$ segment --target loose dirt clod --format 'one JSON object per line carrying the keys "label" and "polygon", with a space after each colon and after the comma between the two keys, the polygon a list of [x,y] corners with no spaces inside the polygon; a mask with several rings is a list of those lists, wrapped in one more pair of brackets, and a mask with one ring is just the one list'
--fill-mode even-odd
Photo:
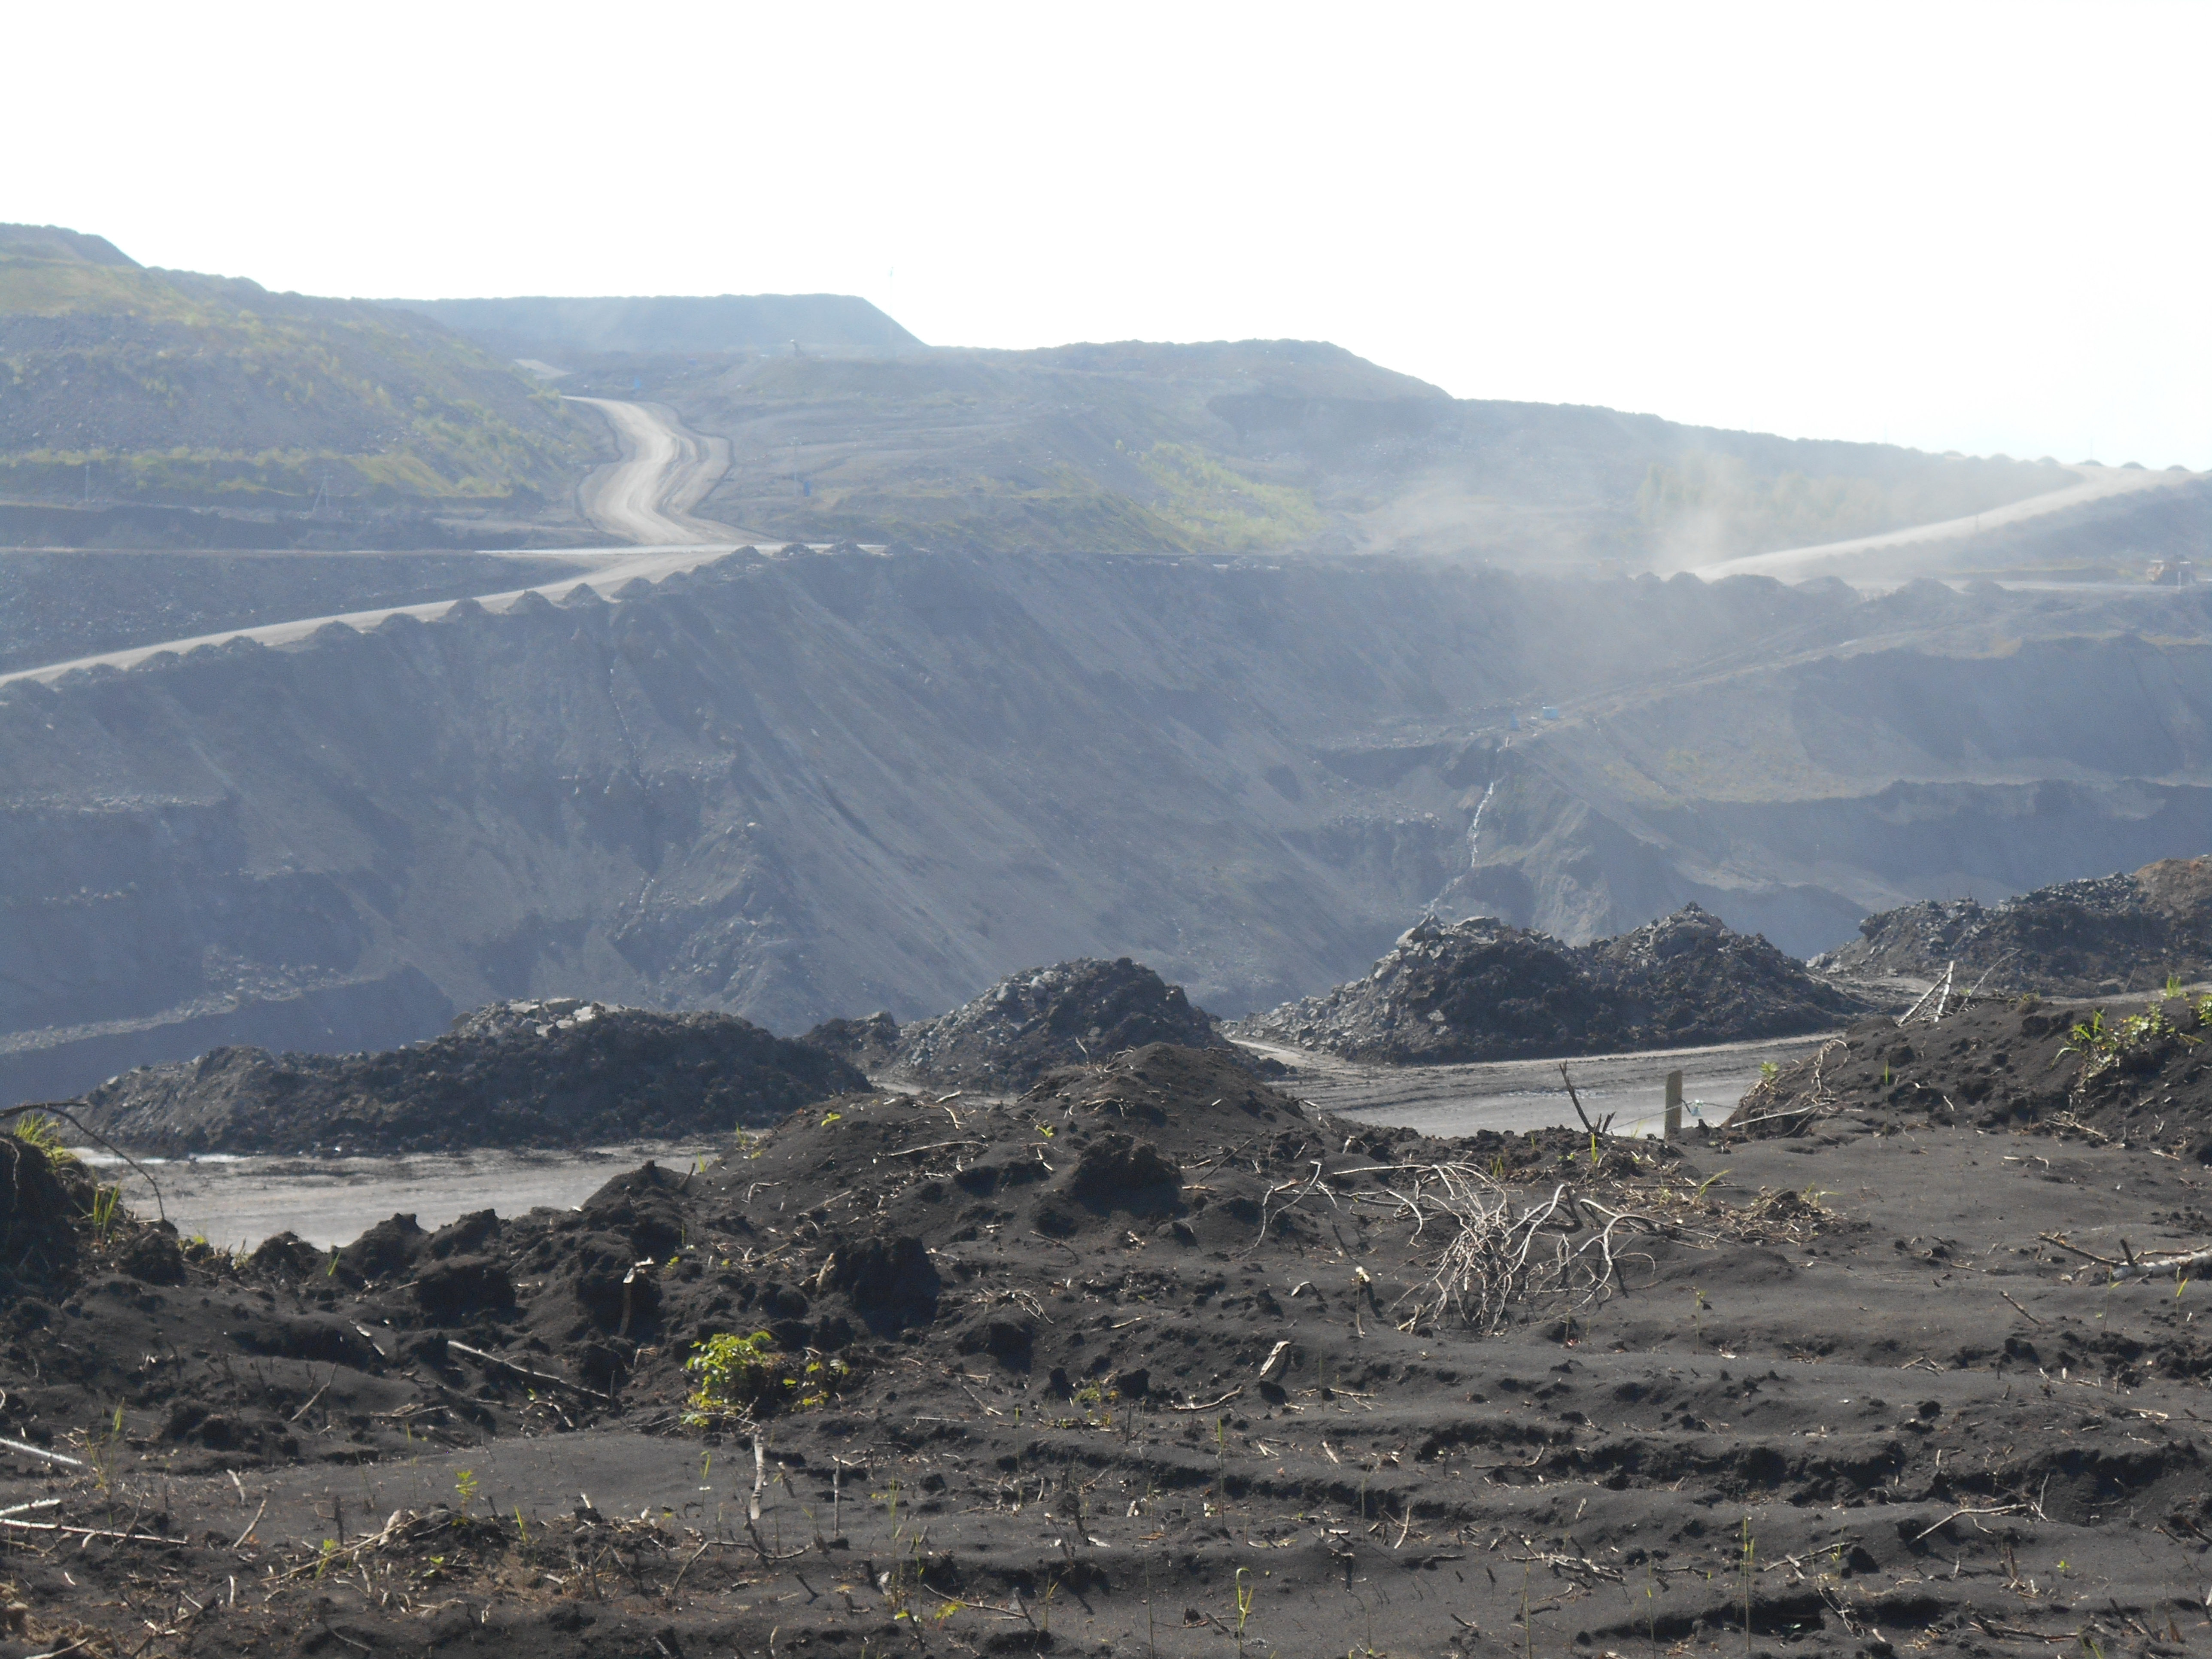
{"label": "loose dirt clod", "polygon": [[568,999],[496,1004],[460,1018],[447,1036],[386,1053],[334,1056],[227,1047],[188,1061],[143,1067],[112,1080],[71,1107],[78,1117],[123,1146],[166,1156],[266,1151],[409,1152],[473,1147],[567,1147],[613,1140],[673,1139],[769,1122],[805,1103],[866,1086],[860,1073],[817,1048],[776,1037],[738,1017],[713,1013],[667,1014]]}
{"label": "loose dirt clod", "polygon": [[1738,934],[1693,903],[1674,915],[1620,936],[1577,946],[1486,917],[1447,925],[1428,919],[1404,933],[1367,978],[1234,1024],[1237,1034],[1324,1049],[1358,1060],[1434,1064],[1623,1051],[1789,1036],[1832,1027],[1869,1008],[1869,1001],[1825,980],[1759,938]]}

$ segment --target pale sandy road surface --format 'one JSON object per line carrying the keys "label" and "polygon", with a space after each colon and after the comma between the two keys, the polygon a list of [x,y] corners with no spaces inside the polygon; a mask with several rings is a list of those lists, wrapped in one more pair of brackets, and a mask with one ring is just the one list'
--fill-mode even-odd
{"label": "pale sandy road surface", "polygon": [[[1330,1113],[1448,1136],[1579,1124],[1554,1058],[1432,1066],[1360,1065],[1325,1053],[1248,1041],[1239,1044],[1293,1068],[1273,1085]],[[1594,1119],[1614,1113],[1613,1133],[1658,1133],[1663,1114],[1665,1077],[1669,1070],[1683,1070],[1685,1101],[1700,1109],[1686,1113],[1686,1123],[1719,1122],[1759,1079],[1763,1062],[1784,1066],[1816,1051],[1833,1033],[1685,1049],[1570,1058],[1565,1063],[1583,1107]]]}
{"label": "pale sandy road surface", "polygon": [[[537,586],[472,596],[475,604],[501,610],[530,592],[556,601],[584,586],[607,596],[633,580],[653,580],[709,562],[752,539],[688,514],[726,467],[726,449],[684,429],[671,413],[647,405],[580,398],[607,416],[624,449],[623,459],[600,468],[586,480],[582,491],[584,510],[603,528],[644,544],[593,550],[526,550],[493,555],[539,562],[550,558],[574,562],[577,574]],[[49,682],[76,670],[101,666],[125,669],[166,653],[178,653],[243,638],[271,647],[301,641],[334,623],[365,631],[397,615],[427,619],[443,615],[459,600],[445,600],[297,619],[166,641],[0,674],[0,685],[21,679]]]}
{"label": "pale sandy road surface", "polygon": [[404,1157],[310,1158],[278,1155],[172,1161],[139,1159],[143,1176],[100,1149],[78,1149],[103,1181],[120,1182],[127,1205],[149,1217],[156,1212],[155,1196],[145,1176],[158,1183],[161,1208],[185,1237],[201,1236],[224,1248],[248,1248],[287,1230],[319,1248],[349,1243],[372,1225],[397,1213],[412,1214],[428,1230],[487,1207],[509,1217],[540,1206],[568,1210],[613,1177],[653,1160],[672,1169],[689,1169],[696,1158],[719,1158],[725,1146],[702,1143],[641,1142],[570,1152],[474,1151]]}
{"label": "pale sandy road surface", "polygon": [[1858,555],[1958,539],[2044,516],[2112,496],[2174,486],[2198,479],[2203,474],[2130,468],[2081,465],[2073,469],[2082,475],[2082,483],[1970,515],[1843,541],[1739,556],[1693,568],[1692,573],[1709,581],[1735,574],[1762,574],[1784,580],[1823,574],[1820,567]]}

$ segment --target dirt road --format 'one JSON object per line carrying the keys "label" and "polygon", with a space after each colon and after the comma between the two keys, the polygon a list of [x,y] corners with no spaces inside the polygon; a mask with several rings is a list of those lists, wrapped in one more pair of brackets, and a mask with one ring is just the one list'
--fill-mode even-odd
{"label": "dirt road", "polygon": [[1838,573],[1825,568],[1862,554],[1963,538],[2115,495],[2176,486],[2203,476],[2186,472],[2083,465],[2075,468],[2083,482],[1967,516],[1842,541],[1735,557],[1694,568],[1692,573],[1709,581],[1736,574],[1762,574],[1786,580]]}
{"label": "dirt road", "polygon": [[684,427],[672,411],[660,406],[598,398],[574,398],[567,401],[595,409],[611,423],[624,451],[623,459],[599,468],[586,481],[580,492],[582,510],[599,527],[641,544],[726,544],[733,533],[730,526],[694,518],[690,512],[728,469],[730,453],[726,438],[704,438]]}
{"label": "dirt road", "polygon": [[[1441,1066],[1403,1066],[1360,1065],[1325,1053],[1246,1041],[1239,1044],[1294,1068],[1277,1085],[1325,1110],[1438,1135],[1468,1135],[1485,1129],[1510,1131],[1579,1123],[1553,1059]],[[1759,1078],[1763,1062],[1785,1066],[1817,1050],[1831,1033],[1679,1049],[1571,1058],[1566,1063],[1584,1109],[1594,1117],[1616,1113],[1614,1133],[1634,1135],[1660,1133],[1667,1072],[1683,1070],[1687,1123],[1719,1122]]]}
{"label": "dirt road", "polygon": [[[475,603],[501,610],[531,592],[557,601],[581,586],[610,595],[633,580],[654,581],[722,556],[754,538],[690,515],[727,465],[726,443],[702,439],[682,427],[670,413],[646,405],[597,399],[576,399],[599,410],[611,422],[625,451],[623,459],[599,468],[584,483],[582,508],[600,527],[637,545],[584,551],[522,551],[493,556],[573,563],[577,574],[554,582],[471,596]],[[434,618],[461,601],[440,600],[341,614],[313,617],[161,641],[0,674],[0,685],[17,680],[52,681],[74,671],[103,665],[124,670],[165,653],[179,653],[241,638],[271,646],[298,641],[333,623],[366,631],[394,615]]]}

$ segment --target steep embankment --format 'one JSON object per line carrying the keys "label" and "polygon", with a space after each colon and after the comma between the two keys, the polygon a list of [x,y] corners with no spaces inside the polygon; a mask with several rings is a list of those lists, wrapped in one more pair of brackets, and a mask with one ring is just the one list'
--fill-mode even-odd
{"label": "steep embankment", "polygon": [[[457,1010],[518,995],[584,994],[641,1006],[726,1008],[788,1033],[835,1013],[935,1014],[1027,963],[1130,955],[1231,1016],[1350,978],[1443,891],[1443,915],[1490,913],[1574,940],[1624,931],[1692,900],[1796,954],[1834,943],[1869,911],[1959,883],[1987,896],[2199,849],[2212,788],[2212,690],[2197,599],[2169,594],[2120,632],[2112,606],[1984,593],[1919,605],[1759,582],[1560,584],[1391,561],[1333,564],[852,553],[733,558],[642,591],[325,633],[284,650],[236,644],[131,670],[0,689],[0,1079],[23,1096],[59,1098],[131,1065],[240,1042],[297,1049],[378,1048],[435,1032]],[[1569,718],[1511,728],[1547,701]]]}
{"label": "steep embankment", "polygon": [[252,282],[143,268],[100,239],[35,227],[0,226],[0,494],[44,499],[305,507],[318,501],[336,515],[407,504],[533,513],[560,495],[599,447],[599,435],[530,377],[426,317],[372,305],[269,292]]}

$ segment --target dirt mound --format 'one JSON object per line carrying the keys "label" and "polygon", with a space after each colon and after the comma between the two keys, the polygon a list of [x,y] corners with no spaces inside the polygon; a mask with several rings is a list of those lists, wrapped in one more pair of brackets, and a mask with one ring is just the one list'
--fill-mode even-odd
{"label": "dirt mound", "polygon": [[1826,981],[1759,937],[1741,935],[1693,903],[1631,933],[1579,947],[1486,917],[1444,925],[1429,918],[1403,934],[1367,978],[1237,1024],[1236,1033],[1390,1063],[1434,1064],[1679,1047],[1794,1035],[1832,1026],[1867,1010],[1869,1002]]}
{"label": "dirt mound", "polygon": [[1861,925],[1862,939],[1814,958],[1814,967],[1852,981],[1930,983],[1949,970],[1961,990],[1979,986],[1988,993],[2086,996],[2149,991],[2174,974],[2188,982],[2212,975],[2212,856],[2158,861],[2134,872],[2054,884],[1986,908],[1971,899],[1925,901],[1868,917]]}
{"label": "dirt mound", "polygon": [[1010,975],[965,1005],[941,1016],[899,1028],[887,1013],[826,1022],[802,1037],[890,1081],[998,1092],[1018,1091],[1054,1068],[1097,1061],[1121,1051],[1155,1043],[1229,1049],[1210,1015],[1191,1005],[1181,987],[1169,984],[1149,968],[1125,957],[1115,960],[1080,959]]}
{"label": "dirt mound", "polygon": [[738,1017],[712,1013],[667,1014],[570,1000],[500,1003],[461,1017],[445,1036],[385,1053],[334,1056],[234,1048],[124,1074],[71,1106],[77,1117],[124,1146],[161,1155],[265,1151],[407,1152],[480,1146],[548,1147],[698,1135],[771,1121],[805,1103],[866,1086],[857,1070],[818,1048],[777,1037]]}
{"label": "dirt mound", "polygon": [[1766,1137],[1825,1133],[1838,1123],[1890,1131],[1906,1125],[1972,1126],[1985,1130],[2015,1127],[2153,1146],[2212,1164],[2212,1073],[2205,1063],[2205,1037],[2212,1033],[2212,999],[2154,996],[2142,1004],[2045,1003],[2032,995],[2012,1000],[1983,999],[1936,1022],[1905,1025],[1881,1016],[1855,1024],[1814,1056],[1768,1077],[1746,1096],[1724,1127],[1732,1132]]}
{"label": "dirt mound", "polygon": [[489,1658],[726,1653],[1496,1653],[1707,1648],[1974,1656],[1996,1642],[2127,1650],[2171,1644],[2177,1566],[2142,1539],[2212,1528],[2195,1425],[2212,1345],[2169,1290],[2114,1285],[2035,1235],[2055,1229],[2094,1251],[2126,1186],[2125,1234],[2143,1251],[2206,1228],[2195,1164],[2100,1144],[2046,1152],[1963,1127],[1801,1142],[1740,1142],[1709,1178],[1669,1148],[1556,1132],[1444,1141],[1319,1117],[1215,1052],[1151,1047],[1048,1075],[1018,1101],[856,1095],[808,1106],[705,1170],[629,1171],[572,1212],[474,1215],[432,1231],[398,1216],[333,1253],[281,1237],[239,1259],[188,1245],[149,1276],[94,1239],[67,1283],[5,1304],[0,1419],[0,1501],[15,1519],[9,1633],[39,1652],[222,1654],[468,1650]]}
{"label": "dirt mound", "polygon": [[98,1188],[83,1166],[38,1133],[39,1121],[34,1115],[19,1113],[0,1127],[0,1300],[70,1277],[82,1255],[82,1234],[94,1211]]}

